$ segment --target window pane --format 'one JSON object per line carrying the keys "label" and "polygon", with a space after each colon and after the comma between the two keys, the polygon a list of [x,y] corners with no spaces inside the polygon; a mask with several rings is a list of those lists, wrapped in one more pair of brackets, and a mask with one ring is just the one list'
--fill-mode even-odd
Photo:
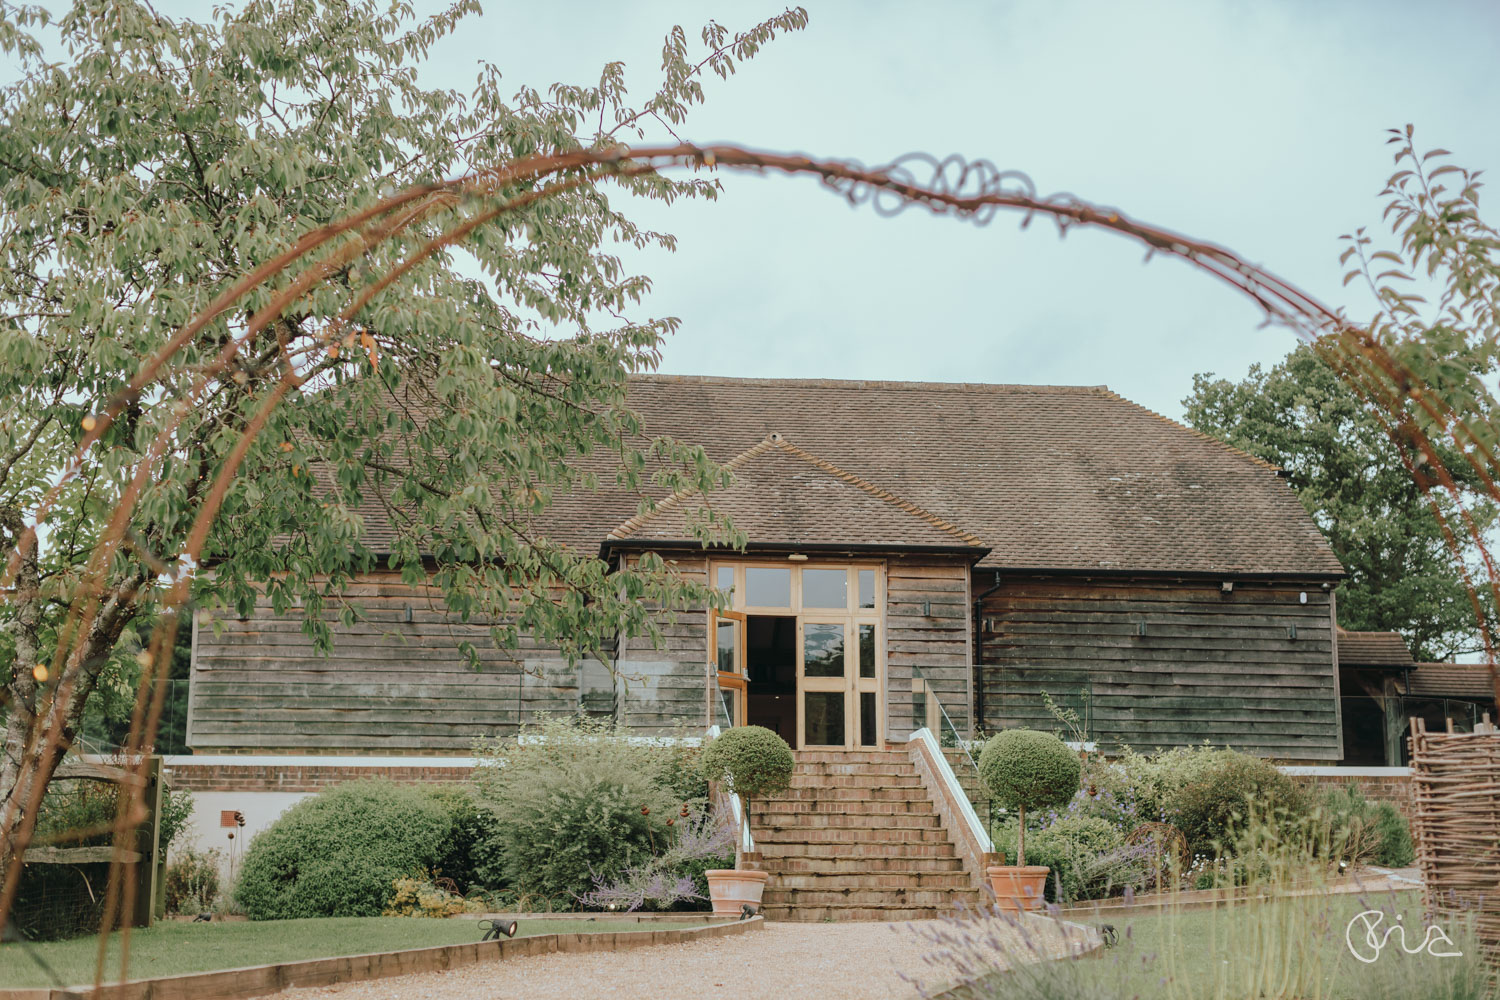
{"label": "window pane", "polygon": [[873,678],[877,677],[876,670],[875,641],[874,635],[875,631],[874,625],[861,623],[858,627],[859,635],[859,676],[863,678]]}
{"label": "window pane", "polygon": [[845,735],[844,710],[845,697],[844,692],[805,692],[804,713],[805,742],[809,745],[832,746],[845,746]]}
{"label": "window pane", "polygon": [[873,608],[875,604],[875,572],[871,569],[858,570],[859,608]]}
{"label": "window pane", "polygon": [[825,569],[804,569],[802,573],[802,603],[805,608],[843,609],[847,607],[847,571],[842,569],[835,570]]}
{"label": "window pane", "polygon": [[721,699],[718,723],[722,728],[732,728],[736,723],[737,716],[736,699],[739,692],[733,689],[720,689]]}
{"label": "window pane", "polygon": [[763,568],[747,567],[745,571],[746,579],[746,602],[747,606],[764,607],[791,608],[791,568]]}
{"label": "window pane", "polygon": [[734,569],[732,566],[719,566],[716,571],[716,588],[725,591],[732,591],[733,587]]}
{"label": "window pane", "polygon": [[875,746],[877,741],[878,721],[877,696],[876,692],[860,692],[860,745],[870,747]]}
{"label": "window pane", "polygon": [[720,620],[717,627],[717,656],[718,670],[728,672],[734,672],[736,668],[734,656],[738,622],[731,620]]}
{"label": "window pane", "polygon": [[804,674],[808,677],[844,677],[844,630],[843,625],[804,623]]}

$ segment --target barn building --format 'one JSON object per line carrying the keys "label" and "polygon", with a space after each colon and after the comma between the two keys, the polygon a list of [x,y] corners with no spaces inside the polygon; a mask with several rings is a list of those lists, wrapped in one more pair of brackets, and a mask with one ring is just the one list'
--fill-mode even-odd
{"label": "barn building", "polygon": [[[581,712],[615,718],[626,731],[657,735],[710,722],[765,724],[798,748],[855,750],[899,743],[921,727],[967,735],[1023,724],[1055,726],[1051,708],[1070,714],[1105,751],[1213,742],[1308,765],[1341,759],[1342,735],[1333,592],[1343,568],[1277,469],[1099,387],[642,376],[633,379],[629,403],[644,419],[646,432],[701,445],[734,470],[734,484],[708,498],[749,540],[744,550],[704,550],[687,525],[702,496],[667,496],[649,516],[637,515],[637,497],[611,490],[562,498],[546,515],[547,533],[616,566],[655,551],[688,575],[730,591],[730,611],[677,613],[659,645],[622,638],[611,661],[574,663],[535,643],[516,653],[484,647],[485,623],[456,621],[435,591],[378,571],[356,579],[347,593],[362,610],[358,624],[337,627],[332,655],[314,653],[294,608],[280,615],[264,603],[249,617],[195,629],[187,739],[196,754],[463,755],[476,737],[508,734],[543,715]],[[378,505],[369,506],[364,530],[375,544],[391,535]],[[474,671],[457,649],[465,638],[480,646],[481,669]]]}

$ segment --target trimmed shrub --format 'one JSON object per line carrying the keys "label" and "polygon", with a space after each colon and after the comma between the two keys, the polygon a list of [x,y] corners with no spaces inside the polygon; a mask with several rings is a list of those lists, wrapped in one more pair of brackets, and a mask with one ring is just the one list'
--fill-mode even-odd
{"label": "trimmed shrub", "polygon": [[374,780],[347,783],[296,804],[249,843],[234,896],[251,920],[331,916],[377,916],[382,913],[396,879],[435,867],[451,841],[453,824],[451,810],[428,789]]}
{"label": "trimmed shrub", "polygon": [[515,742],[494,743],[480,749],[490,759],[474,776],[479,802],[495,816],[488,832],[476,841],[471,852],[474,880],[490,889],[498,889],[534,908],[568,908],[599,879],[617,878],[628,868],[644,864],[674,840],[665,821],[679,814],[684,803],[665,779],[671,759],[661,747],[618,738],[610,725],[591,720],[549,722]]}
{"label": "trimmed shrub", "polygon": [[1026,865],[1025,844],[1025,811],[1065,805],[1079,789],[1082,767],[1078,755],[1054,735],[1030,730],[1009,730],[1000,733],[986,743],[978,761],[980,776],[998,803],[1018,811],[1015,865]]}
{"label": "trimmed shrub", "polygon": [[707,780],[726,782],[731,791],[746,799],[759,798],[787,790],[795,765],[795,759],[787,742],[775,732],[761,726],[746,726],[729,729],[705,746],[702,753],[702,771]]}
{"label": "trimmed shrub", "polygon": [[486,908],[479,900],[469,900],[435,883],[430,873],[395,879],[392,894],[382,914],[388,916],[427,918],[445,918],[467,913],[480,913]]}
{"label": "trimmed shrub", "polygon": [[1336,832],[1340,832],[1349,848],[1349,861],[1364,861],[1383,866],[1396,868],[1409,866],[1415,862],[1415,849],[1408,823],[1393,803],[1382,801],[1370,801],[1358,786],[1349,785],[1328,791],[1320,805]]}
{"label": "trimmed shrub", "polygon": [[193,915],[212,910],[220,891],[219,868],[222,856],[219,850],[200,852],[192,850],[180,850],[173,861],[166,867],[164,892],[167,911],[174,914]]}
{"label": "trimmed shrub", "polygon": [[[1120,892],[1127,886],[1140,889],[1146,881],[1150,863],[1151,849],[1124,845],[1124,835],[1107,821],[1094,817],[1076,815],[1061,819],[1044,829],[1028,831],[1025,844],[1027,863],[1050,868],[1045,890],[1046,900],[1062,903],[1101,898]],[[1017,849],[1018,824],[1013,820],[995,830],[995,847],[1009,855]]]}
{"label": "trimmed shrub", "polygon": [[447,812],[450,826],[448,835],[441,847],[431,876],[451,881],[461,895],[479,883],[475,873],[480,844],[490,836],[495,824],[495,818],[491,812],[479,804],[470,788],[459,783],[424,787],[423,791]]}
{"label": "trimmed shrub", "polygon": [[1124,842],[1124,834],[1116,827],[1104,820],[1095,817],[1077,815],[1060,818],[1042,832],[1057,838],[1064,838],[1095,854],[1102,854],[1122,846]]}
{"label": "trimmed shrub", "polygon": [[1232,850],[1235,839],[1252,819],[1279,824],[1303,816],[1307,811],[1306,797],[1291,779],[1267,761],[1240,753],[1227,751],[1219,754],[1208,769],[1176,792],[1169,804],[1169,811],[1195,853],[1212,853]]}

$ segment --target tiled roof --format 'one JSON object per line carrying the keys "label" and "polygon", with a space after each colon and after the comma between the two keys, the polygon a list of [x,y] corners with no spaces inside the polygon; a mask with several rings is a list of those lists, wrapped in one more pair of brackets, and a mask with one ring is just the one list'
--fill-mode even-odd
{"label": "tiled roof", "polygon": [[1407,694],[1414,697],[1438,697],[1492,699],[1495,693],[1489,665],[1483,664],[1462,664],[1446,662],[1418,663],[1417,668],[1410,673]]}
{"label": "tiled roof", "polygon": [[1403,637],[1397,632],[1351,632],[1340,629],[1337,636],[1337,653],[1340,666],[1413,667],[1414,661]]}
{"label": "tiled roof", "polygon": [[[823,462],[981,540],[990,551],[979,566],[1023,570],[1333,577],[1343,570],[1311,518],[1272,466],[1122,398],[1105,388],[939,383],[748,379],[646,375],[632,378],[628,404],[642,416],[646,438],[664,435],[702,447],[719,463],[741,456],[773,433]],[[559,495],[532,530],[585,551],[593,551],[638,511],[640,496],[614,486],[613,467],[597,454],[600,490]],[[920,529],[906,521],[873,523],[821,517],[803,507],[803,539],[826,530],[826,544],[857,544]],[[384,511],[366,503],[367,538],[378,547],[392,536]],[[775,511],[751,512],[754,491],[747,485],[735,506],[770,527]],[[841,503],[856,503],[853,491],[840,487]],[[766,491],[769,473],[756,470],[758,483]],[[805,486],[818,480],[804,467]]]}
{"label": "tiled roof", "polygon": [[982,539],[877,486],[795,446],[775,432],[726,463],[735,476],[733,484],[706,497],[698,492],[673,494],[648,514],[631,517],[608,535],[612,542],[651,543],[693,540],[690,521],[704,507],[726,516],[753,544],[824,545],[832,540],[886,548],[987,549]]}

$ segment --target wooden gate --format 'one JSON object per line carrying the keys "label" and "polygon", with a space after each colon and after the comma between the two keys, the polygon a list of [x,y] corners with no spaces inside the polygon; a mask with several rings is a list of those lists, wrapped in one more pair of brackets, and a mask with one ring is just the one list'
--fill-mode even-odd
{"label": "wooden gate", "polygon": [[137,827],[134,849],[117,849],[111,845],[75,847],[36,845],[27,849],[24,860],[26,865],[76,865],[121,863],[127,866],[125,879],[135,882],[131,912],[122,916],[134,927],[150,927],[156,914],[162,871],[159,837],[163,784],[161,778],[161,757],[152,755],[148,760],[144,779],[125,767],[100,762],[69,759],[57,767],[53,780],[81,780],[114,783],[124,788],[144,783],[143,803],[148,814]]}

